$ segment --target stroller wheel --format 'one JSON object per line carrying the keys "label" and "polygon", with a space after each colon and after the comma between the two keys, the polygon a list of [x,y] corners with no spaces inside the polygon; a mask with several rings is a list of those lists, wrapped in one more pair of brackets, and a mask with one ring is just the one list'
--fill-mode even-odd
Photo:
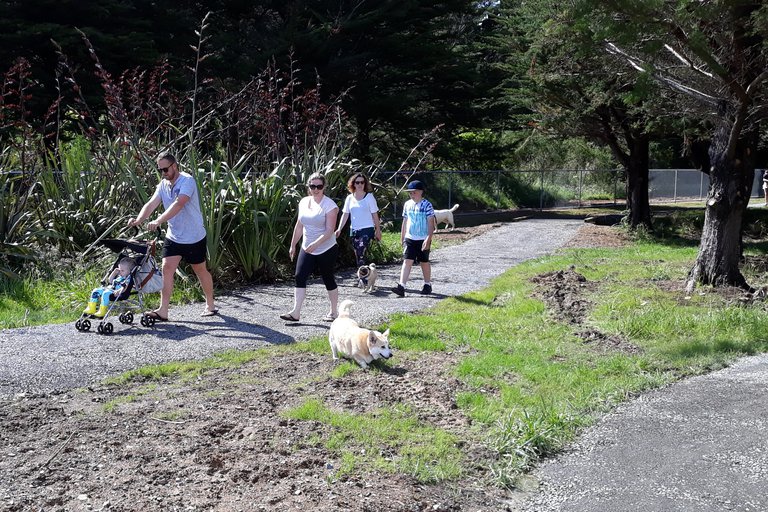
{"label": "stroller wheel", "polygon": [[119,320],[122,324],[132,324],[134,319],[134,315],[130,312],[127,312],[120,315]]}
{"label": "stroller wheel", "polygon": [[102,322],[100,322],[97,327],[97,331],[99,334],[103,334],[104,330],[104,323]]}
{"label": "stroller wheel", "polygon": [[90,320],[86,319],[83,319],[81,323],[81,331],[85,332],[90,330],[91,326],[91,324]]}
{"label": "stroller wheel", "polygon": [[75,324],[76,330],[81,331],[82,331],[82,324],[81,320],[77,320]]}
{"label": "stroller wheel", "polygon": [[113,330],[113,324],[108,322],[103,326],[103,334],[107,335],[112,334]]}

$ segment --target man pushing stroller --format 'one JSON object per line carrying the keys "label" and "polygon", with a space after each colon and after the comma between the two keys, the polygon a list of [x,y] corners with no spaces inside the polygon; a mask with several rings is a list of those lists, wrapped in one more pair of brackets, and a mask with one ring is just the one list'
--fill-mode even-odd
{"label": "man pushing stroller", "polygon": [[157,167],[162,177],[149,201],[143,206],[137,217],[129,220],[128,227],[142,225],[162,203],[165,212],[147,224],[147,229],[152,232],[165,222],[168,227],[163,247],[162,263],[163,287],[160,294],[160,306],[155,310],[146,312],[144,316],[154,321],[167,321],[169,305],[174,283],[174,274],[182,259],[189,263],[198,278],[206,300],[206,307],[200,315],[204,317],[212,316],[218,313],[214,300],[214,290],[212,277],[206,266],[207,238],[202,214],[197,186],[193,176],[180,170],[178,163],[173,155],[166,153],[157,158]]}

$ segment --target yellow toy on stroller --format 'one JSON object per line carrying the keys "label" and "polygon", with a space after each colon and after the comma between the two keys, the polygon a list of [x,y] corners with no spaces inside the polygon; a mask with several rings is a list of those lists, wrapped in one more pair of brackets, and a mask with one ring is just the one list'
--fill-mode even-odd
{"label": "yellow toy on stroller", "polygon": [[136,313],[142,313],[140,324],[146,327],[154,325],[155,319],[144,314],[144,294],[159,292],[162,288],[162,274],[155,261],[155,241],[144,242],[133,240],[106,239],[99,242],[119,255],[113,265],[102,281],[101,286],[94,289],[87,306],[75,324],[76,329],[83,332],[90,331],[92,321],[99,321],[97,328],[99,334],[111,334],[115,329],[109,318],[117,314],[121,324],[132,324]]}

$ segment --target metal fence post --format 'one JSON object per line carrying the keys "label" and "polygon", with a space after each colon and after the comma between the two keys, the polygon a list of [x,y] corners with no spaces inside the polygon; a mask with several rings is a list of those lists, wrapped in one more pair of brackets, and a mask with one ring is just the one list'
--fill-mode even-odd
{"label": "metal fence post", "polygon": [[499,210],[500,208],[500,170],[497,170],[496,175],[496,209]]}
{"label": "metal fence post", "polygon": [[544,194],[544,171],[542,168],[540,171],[540,210],[543,210]]}
{"label": "metal fence post", "polygon": [[579,189],[578,194],[578,205],[580,209],[582,206],[582,202],[583,180],[583,170],[579,170],[579,176],[578,185]]}
{"label": "metal fence post", "polygon": [[674,194],[673,203],[676,203],[677,199],[677,194],[678,174],[678,169],[675,169],[674,178],[675,176],[674,183]]}
{"label": "metal fence post", "polygon": [[452,193],[453,175],[453,170],[449,171],[449,179],[448,200],[448,204],[445,208],[451,208]]}
{"label": "metal fence post", "polygon": [[[393,220],[397,220],[397,202],[398,194],[396,193],[394,200],[393,201]],[[395,191],[397,192],[397,189],[398,191],[397,180],[397,172],[396,172],[393,178],[393,182]]]}

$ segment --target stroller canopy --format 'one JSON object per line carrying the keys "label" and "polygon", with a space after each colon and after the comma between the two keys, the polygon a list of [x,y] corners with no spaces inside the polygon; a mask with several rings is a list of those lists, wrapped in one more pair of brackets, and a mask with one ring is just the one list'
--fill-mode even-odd
{"label": "stroller canopy", "polygon": [[114,239],[102,239],[99,243],[114,252],[119,253],[126,249],[145,255],[149,248],[148,244],[140,242],[128,240]]}

